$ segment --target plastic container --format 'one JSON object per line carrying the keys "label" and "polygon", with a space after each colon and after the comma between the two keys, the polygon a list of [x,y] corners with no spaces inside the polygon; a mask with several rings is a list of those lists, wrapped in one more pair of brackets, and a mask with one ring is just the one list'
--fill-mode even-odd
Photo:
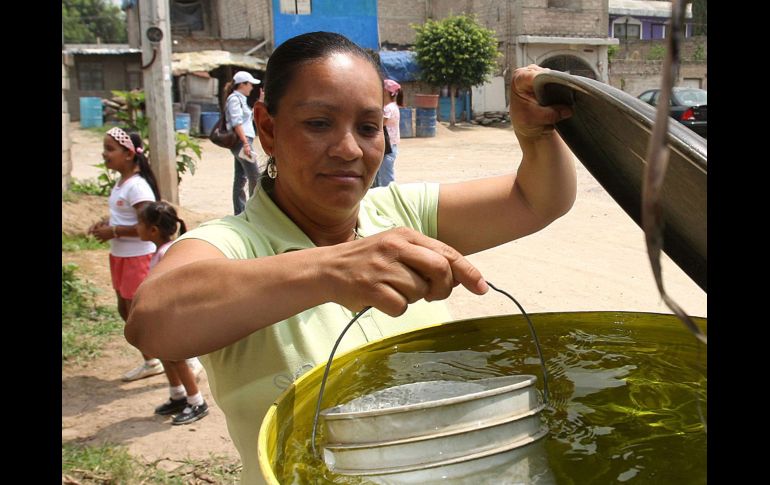
{"label": "plastic container", "polygon": [[200,124],[201,128],[201,135],[208,136],[211,131],[216,124],[219,120],[220,116],[220,112],[201,112]]}
{"label": "plastic container", "polygon": [[436,137],[436,108],[416,108],[416,137]]}
{"label": "plastic container", "polygon": [[416,108],[437,108],[439,100],[439,95],[435,94],[414,94],[414,101]]}
{"label": "plastic container", "polygon": [[410,138],[414,137],[414,108],[401,107],[399,108],[400,114],[399,129],[401,138]]}
{"label": "plastic container", "polygon": [[175,113],[175,131],[190,134],[191,117],[190,113]]}
{"label": "plastic container", "polygon": [[80,125],[82,128],[97,127],[103,126],[103,105],[100,97],[79,97],[80,105]]}
{"label": "plastic container", "polygon": [[190,133],[194,135],[198,135],[201,131],[200,126],[201,112],[201,108],[199,104],[193,103],[188,102],[186,106],[185,112],[190,113]]}

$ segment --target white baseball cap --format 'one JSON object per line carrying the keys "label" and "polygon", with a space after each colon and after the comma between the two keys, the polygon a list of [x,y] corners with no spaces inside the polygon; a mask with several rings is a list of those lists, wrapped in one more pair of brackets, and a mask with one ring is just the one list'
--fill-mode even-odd
{"label": "white baseball cap", "polygon": [[261,83],[261,81],[253,77],[249,72],[244,71],[240,71],[235,74],[232,81],[236,84],[247,82],[256,85]]}

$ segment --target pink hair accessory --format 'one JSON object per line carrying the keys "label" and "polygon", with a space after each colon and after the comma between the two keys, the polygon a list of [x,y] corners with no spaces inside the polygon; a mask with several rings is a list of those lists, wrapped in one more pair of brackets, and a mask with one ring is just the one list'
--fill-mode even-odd
{"label": "pink hair accessory", "polygon": [[131,151],[134,151],[139,153],[135,147],[129,135],[125,131],[118,127],[113,127],[106,133],[114,139],[122,146],[126,148]]}
{"label": "pink hair accessory", "polygon": [[144,150],[143,149],[142,147],[138,147],[137,149],[136,147],[136,153],[141,154],[142,154]]}

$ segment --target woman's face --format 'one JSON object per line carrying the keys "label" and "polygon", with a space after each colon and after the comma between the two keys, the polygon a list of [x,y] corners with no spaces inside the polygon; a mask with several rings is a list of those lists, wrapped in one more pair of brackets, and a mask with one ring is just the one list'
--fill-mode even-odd
{"label": "woman's face", "polygon": [[314,61],[299,67],[284,96],[280,99],[276,115],[272,120],[272,137],[266,150],[275,157],[278,174],[275,185],[275,197],[284,210],[298,209],[320,223],[327,218],[350,217],[369,188],[382,160],[384,149],[381,79],[370,63],[355,55],[337,53],[322,60]]}
{"label": "woman's face", "polygon": [[121,173],[125,171],[133,168],[133,158],[131,152],[118,143],[116,140],[109,135],[105,135],[103,142],[103,151],[102,155],[106,168],[117,171]]}
{"label": "woman's face", "polygon": [[244,82],[238,86],[238,91],[239,91],[243,94],[248,97],[252,91],[254,87],[255,86],[248,82]]}

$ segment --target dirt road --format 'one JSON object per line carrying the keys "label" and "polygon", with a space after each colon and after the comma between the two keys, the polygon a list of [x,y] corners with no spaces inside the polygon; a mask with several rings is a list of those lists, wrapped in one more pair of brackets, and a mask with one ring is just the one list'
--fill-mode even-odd
{"label": "dirt road", "polygon": [[[469,257],[487,279],[515,296],[528,312],[615,310],[670,313],[658,296],[646,253],[643,233],[583,167],[577,163],[578,191],[576,204],[569,213],[535,235]],[[92,443],[108,441],[127,445],[131,452],[150,460],[185,457],[204,458],[211,453],[237,456],[229,440],[221,412],[214,404],[210,417],[188,426],[173,427],[165,420],[152,416],[152,408],[166,399],[166,384],[162,375],[134,383],[120,383],[119,376],[137,362],[137,351],[118,338],[103,357],[85,368],[65,368],[63,375],[62,440]],[[425,181],[451,182],[505,173],[517,167],[522,155],[511,130],[467,125],[451,130],[439,122],[436,137],[402,139],[396,164],[396,179],[400,182]],[[185,176],[179,189],[181,205],[195,221],[231,213],[231,190],[233,161],[229,152],[202,139],[203,156],[195,176]],[[665,255],[662,260],[665,289],[691,315],[706,317],[707,295]],[[480,298],[459,287],[448,300],[456,319],[518,312],[505,297],[491,293]],[[73,140],[73,178],[80,179],[96,176],[100,171],[90,165],[100,162],[101,136],[80,130],[75,122],[70,130]],[[80,261],[94,280],[101,281],[110,296],[106,252],[90,251],[62,256]],[[78,208],[63,206],[63,211],[83,211],[91,217],[100,207]],[[204,396],[213,404],[204,382]]]}

